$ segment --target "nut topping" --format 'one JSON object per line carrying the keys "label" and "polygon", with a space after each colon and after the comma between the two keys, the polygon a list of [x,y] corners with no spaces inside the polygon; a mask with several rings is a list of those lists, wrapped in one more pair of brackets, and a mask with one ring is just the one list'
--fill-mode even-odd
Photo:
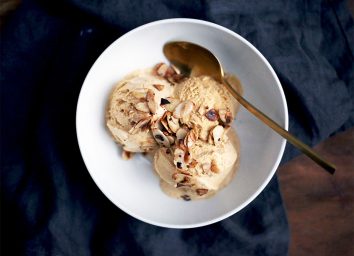
{"label": "nut topping", "polygon": [[134,153],[129,151],[123,150],[122,153],[122,158],[125,160],[129,160],[133,157]]}
{"label": "nut topping", "polygon": [[213,160],[212,159],[210,170],[214,173],[219,173],[220,170],[219,169],[215,161]]}
{"label": "nut topping", "polygon": [[147,103],[145,102],[140,102],[136,104],[135,107],[137,110],[148,113],[150,112],[150,110]]}
{"label": "nut topping", "polygon": [[146,98],[148,106],[151,112],[151,113],[155,114],[156,113],[159,106],[155,99],[155,94],[150,88],[147,92]]}
{"label": "nut topping", "polygon": [[173,117],[172,113],[170,112],[166,112],[166,118],[168,125],[170,129],[173,133],[176,133],[180,127],[179,122],[179,120],[177,118]]}
{"label": "nut topping", "polygon": [[186,136],[185,135],[184,141],[184,145],[189,148],[192,147],[198,138],[196,132],[194,130],[190,130]]}
{"label": "nut topping", "polygon": [[173,112],[173,116],[176,118],[182,118],[186,117],[191,114],[192,111],[194,107],[194,103],[192,101],[188,100],[185,100],[187,101],[182,102],[178,105],[176,107]]}
{"label": "nut topping", "polygon": [[157,90],[162,91],[164,89],[164,85],[160,84],[153,84],[153,85]]}
{"label": "nut topping", "polygon": [[205,115],[207,119],[211,121],[215,121],[218,120],[218,115],[215,109],[209,109],[211,110],[207,111]]}
{"label": "nut topping", "polygon": [[190,201],[191,199],[189,195],[182,195],[181,198],[186,201]]}
{"label": "nut topping", "polygon": [[212,132],[212,136],[214,144],[217,145],[221,143],[223,134],[224,134],[224,128],[220,125],[216,125],[218,126],[215,126],[211,132]]}
{"label": "nut topping", "polygon": [[196,189],[196,193],[200,196],[202,196],[208,193],[208,189],[200,188],[198,189]]}
{"label": "nut topping", "polygon": [[143,129],[148,128],[149,125],[151,121],[151,116],[148,117],[141,120],[136,124],[129,130],[129,133],[134,134],[136,134],[137,133],[139,129]]}
{"label": "nut topping", "polygon": [[231,123],[233,119],[231,111],[228,109],[224,110],[226,109],[223,109],[219,110],[219,116],[221,121],[225,124],[229,124]]}
{"label": "nut topping", "polygon": [[176,133],[177,140],[183,140],[186,136],[188,132],[188,130],[184,128],[179,128]]}
{"label": "nut topping", "polygon": [[170,147],[170,142],[169,140],[164,133],[160,130],[156,128],[153,128],[152,131],[153,136],[157,142],[161,145],[165,146],[166,147]]}

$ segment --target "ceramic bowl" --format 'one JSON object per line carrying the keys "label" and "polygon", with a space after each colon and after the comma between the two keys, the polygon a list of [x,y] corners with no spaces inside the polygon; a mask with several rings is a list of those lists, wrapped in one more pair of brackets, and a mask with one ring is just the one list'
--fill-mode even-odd
{"label": "ceramic bowl", "polygon": [[254,200],[267,185],[276,171],[284,151],[286,141],[241,107],[233,126],[239,134],[241,146],[240,153],[240,167],[231,183],[214,196],[206,200],[186,201],[170,198],[161,191],[159,184],[159,179],[153,171],[151,162],[141,155],[137,155],[131,161],[126,161],[121,158],[120,149],[112,139],[105,126],[105,107],[110,93],[115,84],[127,74],[137,69],[151,67],[158,62],[167,61],[162,52],[163,46],[166,42],[180,40],[189,41],[208,48],[219,58],[226,72],[237,75],[243,85],[244,97],[255,105],[286,129],[288,128],[288,116],[286,100],[280,83],[274,71],[268,62],[255,47],[239,35],[221,26],[205,21],[189,19],[168,19],[150,23],[139,27],[125,34],[112,43],[100,56],[90,70],[83,84],[77,106],[76,124],[78,141],[83,159],[91,176],[98,187],[115,205],[128,214],[142,221],[159,226],[173,228],[188,228],[204,226],[222,220],[239,211]]}

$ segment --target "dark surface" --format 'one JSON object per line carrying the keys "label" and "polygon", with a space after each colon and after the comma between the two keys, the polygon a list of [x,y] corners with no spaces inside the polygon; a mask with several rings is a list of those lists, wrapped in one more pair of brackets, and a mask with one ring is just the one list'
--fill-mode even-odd
{"label": "dark surface", "polygon": [[[3,27],[1,39],[1,240],[2,255],[219,255],[286,255],[288,248],[289,232],[276,177],[252,203],[240,212],[221,222],[202,228],[187,230],[164,229],[140,222],[121,211],[106,199],[91,179],[80,156],[75,133],[75,114],[77,98],[84,78],[96,58],[111,42],[130,29],[153,20],[176,17],[187,17],[209,20],[231,29],[243,36],[256,46],[270,62],[281,80],[288,101],[290,116],[290,131],[306,142],[312,145],[334,133],[353,125],[354,72],[353,61],[353,21],[343,2],[331,1],[272,1],[271,5],[266,1],[188,1],[95,1],[74,0],[61,2],[57,1],[49,6],[46,2],[24,1]],[[287,161],[297,153],[288,145],[283,160]]]}
{"label": "dark surface", "polygon": [[354,250],[354,167],[354,127],[327,139],[315,147],[318,152],[335,164],[337,168],[336,173],[332,176],[324,172],[318,167],[312,163],[310,159],[303,155],[296,157],[278,169],[277,173],[286,211],[287,213],[291,237],[289,248],[289,256],[331,256],[335,255],[346,256],[354,256]]}

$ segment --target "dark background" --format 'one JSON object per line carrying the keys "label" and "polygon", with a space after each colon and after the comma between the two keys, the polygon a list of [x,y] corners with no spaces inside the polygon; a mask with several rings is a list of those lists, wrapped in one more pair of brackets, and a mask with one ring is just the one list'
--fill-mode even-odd
{"label": "dark background", "polygon": [[[240,34],[258,48],[270,62],[280,79],[286,95],[290,117],[290,131],[308,144],[313,145],[354,125],[354,74],[353,57],[354,35],[353,20],[344,1],[225,1],[88,1],[82,0],[60,1],[44,1],[26,0],[1,23],[1,61],[0,65],[1,99],[1,250],[3,255],[167,255],[284,255],[288,252],[289,229],[276,175],[265,190],[245,209],[224,221],[202,228],[187,230],[164,229],[140,222],[124,213],[107,200],[91,179],[80,156],[75,133],[75,114],[77,99],[83,80],[94,61],[105,48],[122,34],[138,26],[151,21],[167,18],[185,17],[207,20],[224,26]],[[299,153],[288,144],[283,159],[283,164]]]}

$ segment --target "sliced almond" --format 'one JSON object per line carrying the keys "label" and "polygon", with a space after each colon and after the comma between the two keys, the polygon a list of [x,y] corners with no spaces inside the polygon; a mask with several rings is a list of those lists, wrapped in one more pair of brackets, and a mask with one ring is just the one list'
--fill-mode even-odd
{"label": "sliced almond", "polygon": [[215,109],[212,109],[208,110],[205,114],[206,118],[211,121],[214,121],[218,120],[218,114]]}
{"label": "sliced almond", "polygon": [[167,113],[166,111],[166,118],[168,125],[170,129],[173,133],[176,133],[179,128],[180,128],[179,121],[177,118],[173,117],[172,113],[168,111]]}
{"label": "sliced almond", "polygon": [[195,131],[194,130],[190,130],[187,134],[184,139],[184,145],[189,148],[192,147],[198,138]]}
{"label": "sliced almond", "polygon": [[176,107],[173,112],[173,116],[176,118],[184,118],[188,116],[192,112],[194,107],[194,103],[192,101],[188,100],[182,102],[176,106]]}
{"label": "sliced almond", "polygon": [[159,106],[159,100],[157,103],[155,95],[156,94],[152,91],[154,90],[149,89],[147,92],[146,97],[147,103],[149,108],[151,112],[151,113],[156,114],[157,111]]}
{"label": "sliced almond", "polygon": [[162,91],[164,89],[164,85],[160,84],[153,84],[153,85],[157,90]]}
{"label": "sliced almond", "polygon": [[190,201],[191,199],[189,195],[182,195],[181,198],[185,201]]}
{"label": "sliced almond", "polygon": [[188,132],[188,130],[184,128],[179,128],[176,133],[177,140],[183,140],[187,134]]}
{"label": "sliced almond", "polygon": [[213,136],[212,135],[212,131],[211,129],[208,135],[207,142],[210,144],[214,144]]}
{"label": "sliced almond", "polygon": [[222,109],[218,111],[220,119],[224,124],[230,124],[232,122],[233,118],[231,111],[228,109]]}
{"label": "sliced almond", "polygon": [[132,127],[129,131],[129,133],[134,134],[135,134],[140,130],[138,129],[143,129],[148,127],[150,123],[151,119],[151,116],[148,117],[141,120]]}
{"label": "sliced almond", "polygon": [[165,73],[164,78],[169,79],[167,78],[174,77],[176,74],[177,76],[175,69],[170,66],[169,65]]}
{"label": "sliced almond", "polygon": [[196,193],[200,196],[202,196],[208,193],[208,189],[200,188],[198,189],[196,189]]}
{"label": "sliced almond", "polygon": [[219,173],[220,171],[215,161],[213,159],[211,162],[210,170],[214,173]]}
{"label": "sliced almond", "polygon": [[169,135],[165,137],[169,138],[168,139],[171,145],[173,145],[175,142],[175,138],[173,136]]}
{"label": "sliced almond", "polygon": [[173,116],[176,118],[181,118],[182,116],[182,112],[184,108],[185,103],[184,102],[180,102],[182,103],[179,103],[176,107],[173,112]]}
{"label": "sliced almond", "polygon": [[182,118],[184,118],[190,115],[193,110],[194,106],[194,103],[192,101],[188,100],[186,102],[185,100],[185,105],[183,110],[181,114]]}
{"label": "sliced almond", "polygon": [[173,133],[168,124],[167,117],[168,119],[167,114],[167,112],[165,112],[161,119],[160,120],[160,121],[162,125],[166,130],[169,134],[172,134]]}
{"label": "sliced almond", "polygon": [[194,159],[192,159],[192,160],[189,164],[189,168],[193,168],[197,166],[196,165],[199,163]]}
{"label": "sliced almond", "polygon": [[183,140],[176,141],[179,142],[177,144],[178,148],[182,149],[185,153],[186,151],[187,153],[188,149],[183,142]]}
{"label": "sliced almond", "polygon": [[155,128],[151,130],[154,138],[155,138],[156,142],[161,145],[165,147],[170,147],[170,143],[168,138],[166,136],[160,129]]}
{"label": "sliced almond", "polygon": [[155,66],[153,70],[153,73],[159,76],[160,76],[164,77],[166,74],[168,68],[169,68],[167,64],[163,63],[159,63],[156,65]]}
{"label": "sliced almond", "polygon": [[137,99],[145,98],[146,96],[146,92],[138,91],[132,91],[131,94]]}
{"label": "sliced almond", "polygon": [[122,153],[122,158],[125,160],[129,160],[133,157],[134,153],[129,151],[123,150]]}
{"label": "sliced almond", "polygon": [[167,111],[173,112],[176,107],[176,106],[180,104],[180,100],[176,98],[170,97],[166,97],[168,98],[164,99],[170,103],[164,105],[164,107],[165,107]]}
{"label": "sliced almond", "polygon": [[192,158],[190,153],[188,152],[186,152],[184,156],[184,161],[187,165],[187,168],[191,167],[189,165],[189,163],[193,162],[192,161]]}
{"label": "sliced almond", "polygon": [[137,110],[148,113],[150,112],[150,110],[147,103],[145,102],[140,102],[136,104],[134,105],[136,106],[134,106]]}
{"label": "sliced almond", "polygon": [[174,163],[177,168],[177,169],[182,170],[183,170],[187,169],[186,164],[184,161],[185,151],[181,150],[183,149],[177,148],[176,148],[174,152]]}
{"label": "sliced almond", "polygon": [[145,119],[151,116],[150,115],[150,114],[145,112],[139,111],[134,111],[130,112],[129,110],[129,120],[132,121],[136,122],[136,123],[143,119]]}
{"label": "sliced almond", "polygon": [[224,132],[224,128],[220,125],[218,125],[214,127],[212,131],[212,136],[214,144],[217,145],[221,143]]}

